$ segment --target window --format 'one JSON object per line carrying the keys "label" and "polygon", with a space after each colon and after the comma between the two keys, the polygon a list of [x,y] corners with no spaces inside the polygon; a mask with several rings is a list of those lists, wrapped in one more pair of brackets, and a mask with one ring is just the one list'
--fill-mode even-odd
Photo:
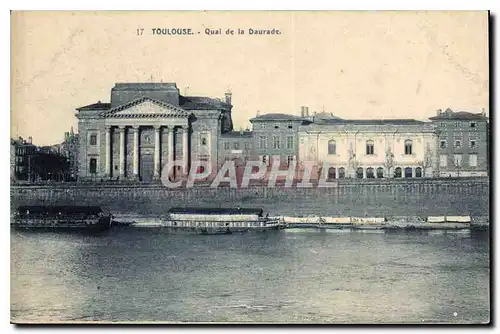
{"label": "window", "polygon": [[345,170],[342,166],[338,171],[339,177],[340,178],[342,179],[345,178]]}
{"label": "window", "polygon": [[377,178],[383,178],[384,176],[384,169],[382,167],[378,167],[376,172]]}
{"label": "window", "polygon": [[206,146],[207,144],[207,140],[206,136],[202,135],[201,138],[201,140],[200,141],[202,146]]}
{"label": "window", "polygon": [[440,154],[439,166],[442,167],[447,167],[448,156],[446,154],[442,154],[441,156]]}
{"label": "window", "polygon": [[331,180],[336,178],[336,168],[332,167],[328,169],[328,174],[327,176],[328,180]]}
{"label": "window", "polygon": [[413,174],[412,176],[412,168],[410,167],[406,167],[404,170],[405,174],[405,178],[412,178]]}
{"label": "window", "polygon": [[366,154],[369,155],[374,155],[374,142],[372,140],[368,140],[366,143]]}
{"label": "window", "polygon": [[395,168],[394,175],[395,178],[401,178],[402,176],[402,169],[400,167],[396,167],[398,168]]}
{"label": "window", "polygon": [[93,146],[97,145],[97,135],[95,134],[91,134],[90,137],[90,145]]}
{"label": "window", "polygon": [[334,140],[330,140],[328,143],[328,154],[331,155],[335,155],[336,153],[336,141]]}
{"label": "window", "polygon": [[446,123],[445,122],[441,122],[440,125],[440,127],[446,127]]}
{"label": "window", "polygon": [[370,167],[366,169],[366,178],[375,178],[374,169]]}
{"label": "window", "polygon": [[440,148],[444,149],[445,148],[447,147],[447,140],[445,139],[441,139],[440,142]]}
{"label": "window", "polygon": [[455,154],[454,157],[454,163],[455,167],[461,167],[462,165],[462,154]]}
{"label": "window", "polygon": [[287,149],[293,149],[294,145],[294,137],[292,136],[287,136]]}
{"label": "window", "polygon": [[475,122],[471,122],[470,125],[471,128],[475,128],[477,125],[477,123]]}
{"label": "window", "polygon": [[280,136],[273,136],[273,149],[280,149]]}
{"label": "window", "polygon": [[89,162],[89,170],[90,174],[96,174],[97,172],[97,160],[95,158],[91,158]]}
{"label": "window", "polygon": [[461,140],[455,140],[454,143],[454,147],[457,148],[461,148]]}
{"label": "window", "polygon": [[264,136],[260,136],[259,139],[259,149],[266,149],[267,147],[267,138]]}
{"label": "window", "polygon": [[225,141],[224,144],[224,148],[225,150],[229,150],[230,148],[230,143],[227,141]]}
{"label": "window", "polygon": [[287,165],[290,166],[293,162],[294,160],[295,162],[295,156],[293,155],[288,155],[287,158]]}
{"label": "window", "polygon": [[245,150],[249,150],[249,143],[247,142],[244,143],[244,148]]}
{"label": "window", "polygon": [[470,148],[477,148],[477,144],[476,140],[470,140]]}
{"label": "window", "polygon": [[460,122],[455,122],[455,127],[458,127],[462,124]]}
{"label": "window", "polygon": [[239,142],[234,142],[233,145],[233,149],[235,150],[239,150],[240,146]]}
{"label": "window", "polygon": [[415,170],[415,176],[418,177],[422,177],[422,169],[421,167],[417,167]]}
{"label": "window", "polygon": [[292,123],[289,123],[288,125],[288,129],[292,129],[293,127]]}
{"label": "window", "polygon": [[275,125],[274,128],[277,129],[279,128],[279,125]]}
{"label": "window", "polygon": [[406,140],[405,143],[405,155],[412,155],[412,140]]}
{"label": "window", "polygon": [[266,128],[266,124],[265,123],[261,123],[260,126],[261,129],[265,129]]}
{"label": "window", "polygon": [[477,167],[477,154],[470,154],[469,157],[469,166],[472,167]]}
{"label": "window", "polygon": [[267,155],[263,155],[261,159],[261,161],[264,165],[268,166],[269,160]]}
{"label": "window", "polygon": [[359,167],[358,169],[357,167],[356,174],[356,178],[363,178],[363,168]]}

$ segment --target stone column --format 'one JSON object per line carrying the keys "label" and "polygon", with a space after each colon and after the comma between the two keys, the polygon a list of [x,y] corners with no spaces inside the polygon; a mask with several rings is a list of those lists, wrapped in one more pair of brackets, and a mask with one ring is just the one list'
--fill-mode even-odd
{"label": "stone column", "polygon": [[133,176],[135,180],[139,180],[139,126],[133,126],[134,133],[133,142]]}
{"label": "stone column", "polygon": [[154,158],[154,179],[158,180],[160,177],[160,126],[154,126],[155,133],[155,137]]}
{"label": "stone column", "polygon": [[119,132],[120,136],[119,143],[119,175],[120,179],[123,179],[125,175],[125,164],[126,160],[125,151],[125,126],[119,126]]}
{"label": "stone column", "polygon": [[183,131],[183,142],[182,146],[183,150],[184,173],[188,173],[189,169],[188,163],[189,161],[188,153],[189,155],[188,144],[188,140],[189,130],[188,126],[184,126],[182,127]]}
{"label": "stone column", "polygon": [[367,177],[366,169],[368,168],[363,168],[363,179],[366,179]]}
{"label": "stone column", "polygon": [[111,135],[110,130],[111,132],[111,127],[106,125],[105,130],[105,156],[104,160],[105,166],[105,177],[108,178],[111,176]]}
{"label": "stone column", "polygon": [[168,134],[168,144],[167,142],[168,148],[168,162],[170,162],[174,160],[174,128],[175,127],[171,126],[167,128]]}

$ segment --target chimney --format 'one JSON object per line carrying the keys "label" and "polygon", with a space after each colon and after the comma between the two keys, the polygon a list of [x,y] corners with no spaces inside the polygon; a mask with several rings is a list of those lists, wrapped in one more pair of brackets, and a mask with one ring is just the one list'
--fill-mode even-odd
{"label": "chimney", "polygon": [[307,106],[305,108],[305,116],[308,117],[309,117],[309,110]]}
{"label": "chimney", "polygon": [[305,113],[305,106],[301,106],[301,117],[305,117],[306,116]]}
{"label": "chimney", "polygon": [[231,91],[228,90],[225,94],[225,101],[227,104],[231,104],[231,101],[232,95]]}
{"label": "chimney", "polygon": [[260,116],[260,112],[261,111],[257,110],[256,115],[256,117],[259,117]]}
{"label": "chimney", "polygon": [[481,116],[482,114],[482,116],[486,116],[485,109],[486,108],[482,108]]}
{"label": "chimney", "polygon": [[28,139],[28,143],[31,144],[32,144],[32,136],[29,136]]}
{"label": "chimney", "polygon": [[441,116],[442,114],[442,109],[437,109],[437,116]]}
{"label": "chimney", "polygon": [[240,134],[242,135],[244,131],[242,127],[240,127]]}

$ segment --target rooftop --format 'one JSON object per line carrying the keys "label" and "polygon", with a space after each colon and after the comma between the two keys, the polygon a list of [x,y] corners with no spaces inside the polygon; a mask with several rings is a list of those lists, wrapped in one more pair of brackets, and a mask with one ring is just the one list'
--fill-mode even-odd
{"label": "rooftop", "polygon": [[99,102],[92,104],[77,108],[76,109],[76,110],[81,111],[85,111],[100,110],[98,111],[106,110],[110,109],[111,105],[110,103],[102,103],[101,101],[97,101]]}
{"label": "rooftop", "polygon": [[230,131],[232,132],[228,132],[221,134],[222,139],[223,138],[250,138],[253,136],[253,132],[249,131],[242,131],[244,132],[238,131]]}
{"label": "rooftop", "polygon": [[267,113],[269,114],[265,114],[258,116],[255,117],[249,120],[252,122],[255,121],[300,121],[304,120],[304,118],[297,116],[288,114],[278,113]]}
{"label": "rooftop", "polygon": [[231,108],[231,105],[226,103],[219,99],[215,98],[206,97],[198,96],[184,96],[180,95],[179,98],[179,104],[183,109],[190,110],[205,110],[220,109],[224,109]]}
{"label": "rooftop", "polygon": [[425,124],[426,122],[413,119],[342,119],[338,118],[336,119],[317,119],[315,118],[313,122],[316,124],[347,124],[370,125],[381,125],[385,124],[398,125],[416,125]]}
{"label": "rooftop", "polygon": [[150,82],[152,83],[116,83],[112,90],[117,91],[122,91],[120,90],[127,91],[136,91],[149,90],[147,91],[156,90],[178,90],[176,83],[154,83]]}
{"label": "rooftop", "polygon": [[439,114],[436,116],[428,118],[431,120],[488,120],[488,116],[487,118],[484,113],[473,113],[462,111],[454,112],[449,108],[448,108],[443,112],[439,111]]}

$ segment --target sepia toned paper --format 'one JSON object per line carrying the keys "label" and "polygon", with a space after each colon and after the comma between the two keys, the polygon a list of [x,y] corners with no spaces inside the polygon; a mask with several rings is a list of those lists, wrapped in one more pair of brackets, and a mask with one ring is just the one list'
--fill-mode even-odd
{"label": "sepia toned paper", "polygon": [[[490,321],[489,205],[489,12],[481,11],[15,11],[11,12],[11,319],[12,323],[226,323],[433,324],[437,323],[486,324]],[[21,214],[33,215],[33,207],[63,206],[98,206],[111,216],[112,228],[104,234],[16,230],[16,210],[29,205]],[[248,231],[249,225],[220,225],[231,234],[209,233],[214,224],[200,217],[189,233],[172,228],[176,208],[229,210],[236,215],[263,209],[262,219],[276,219],[277,230]],[[249,160],[264,165],[267,175],[244,183]],[[298,163],[286,184],[286,172],[273,177],[272,164],[282,169]],[[192,167],[201,161],[210,163],[210,172],[202,175],[207,167]],[[186,167],[169,169],[173,160],[181,161]]]}

